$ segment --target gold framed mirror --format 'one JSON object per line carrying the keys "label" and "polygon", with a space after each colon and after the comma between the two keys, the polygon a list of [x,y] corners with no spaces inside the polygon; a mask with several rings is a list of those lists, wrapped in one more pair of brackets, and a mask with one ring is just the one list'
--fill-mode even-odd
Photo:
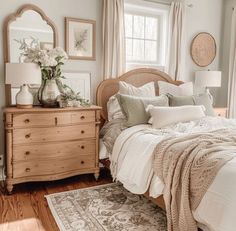
{"label": "gold framed mirror", "polygon": [[[58,32],[56,27],[53,21],[38,7],[31,4],[27,4],[20,7],[16,12],[9,15],[5,20],[3,26],[3,37],[4,59],[5,63],[11,62],[12,63],[16,63],[21,62],[21,53],[20,46],[18,41],[20,40],[26,43],[30,43],[35,38],[39,43],[41,48],[49,49],[58,46]],[[14,105],[14,100],[17,89],[10,86],[12,85],[7,85],[5,90],[6,94],[6,106]]]}

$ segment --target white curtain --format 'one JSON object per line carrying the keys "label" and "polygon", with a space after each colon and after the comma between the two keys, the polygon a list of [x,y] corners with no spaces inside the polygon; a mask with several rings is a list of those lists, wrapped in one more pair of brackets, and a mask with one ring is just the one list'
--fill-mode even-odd
{"label": "white curtain", "polygon": [[117,78],[125,72],[125,62],[126,64],[125,55],[125,38],[124,15],[124,0],[103,0],[103,29],[102,33],[103,38],[102,63],[103,79],[113,78]]}
{"label": "white curtain", "polygon": [[178,80],[184,80],[184,70],[185,54],[184,56],[185,51],[184,47],[185,41],[185,11],[184,6],[182,3],[178,2],[172,2],[171,5],[169,17],[169,37],[167,53],[166,66],[165,70],[173,79]]}
{"label": "white curtain", "polygon": [[236,118],[236,9],[233,10],[231,25],[231,34],[230,49],[229,56],[230,54],[229,61],[229,74],[228,93],[228,116],[231,118]]}

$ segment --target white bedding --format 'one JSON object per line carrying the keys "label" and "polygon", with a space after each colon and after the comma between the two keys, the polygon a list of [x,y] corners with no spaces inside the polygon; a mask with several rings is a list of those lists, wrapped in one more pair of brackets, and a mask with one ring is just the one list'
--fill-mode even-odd
{"label": "white bedding", "polygon": [[[153,151],[158,142],[159,142],[163,139],[173,135],[180,135],[193,133],[201,131],[209,131],[227,127],[236,126],[236,120],[231,120],[218,117],[206,117],[202,119],[186,123],[182,123],[163,129],[152,129],[150,125],[140,125],[132,127],[123,131],[116,140],[111,158],[111,169],[113,178],[123,183],[124,187],[133,193],[142,194],[146,192],[149,187],[150,195],[155,198],[161,195],[165,186],[154,173],[152,167]],[[236,157],[221,168],[212,184],[203,198],[197,210],[193,212],[195,219],[201,224],[199,225],[203,230],[218,231],[236,231],[236,225],[235,213],[236,209]]]}

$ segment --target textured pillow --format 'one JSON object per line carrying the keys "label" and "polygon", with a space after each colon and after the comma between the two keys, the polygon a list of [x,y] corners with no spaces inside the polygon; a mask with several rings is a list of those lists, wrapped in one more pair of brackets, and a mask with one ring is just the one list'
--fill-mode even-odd
{"label": "textured pillow", "polygon": [[206,108],[205,113],[207,116],[215,116],[215,114],[210,97],[207,93],[204,93],[202,94],[190,96],[175,96],[168,94],[169,101],[169,105],[172,106],[176,106],[193,105],[202,105]]}
{"label": "textured pillow", "polygon": [[170,94],[176,96],[192,96],[193,94],[193,83],[191,82],[189,82],[182,84],[178,86],[175,85],[167,82],[162,81],[158,81],[159,91],[159,95],[164,94]]}
{"label": "textured pillow", "polygon": [[205,114],[208,116],[216,116],[215,112],[214,111],[211,99],[209,95],[210,94],[204,93],[203,94],[195,95],[194,94],[193,98],[195,105],[203,105],[205,108],[206,109]]}
{"label": "textured pillow", "polygon": [[205,116],[204,110],[204,106],[189,106],[169,107],[156,107],[152,105],[149,105],[146,110],[150,113],[152,121],[152,127],[155,128],[160,128],[164,127],[180,122],[185,122],[193,120],[199,119]]}
{"label": "textured pillow", "polygon": [[122,111],[127,119],[127,121],[126,125],[129,127],[134,126],[140,124],[147,124],[149,119],[150,119],[150,115],[145,109],[148,105],[161,106],[168,106],[168,97],[164,95],[151,98],[138,97],[125,95],[119,94],[117,94],[117,98],[120,104]]}
{"label": "textured pillow", "polygon": [[[155,97],[155,89],[154,82],[151,82],[140,87],[139,88],[135,87],[132,85],[122,81],[120,81],[119,84],[119,92],[117,93],[128,95],[144,97]],[[115,95],[110,97],[108,102],[107,105],[108,117],[108,121],[110,121],[114,119],[122,118],[126,118],[125,117],[123,114],[119,104]]]}

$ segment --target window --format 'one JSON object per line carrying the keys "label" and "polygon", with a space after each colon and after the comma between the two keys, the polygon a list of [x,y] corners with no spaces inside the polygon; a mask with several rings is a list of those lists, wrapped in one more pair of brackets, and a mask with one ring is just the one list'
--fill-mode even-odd
{"label": "window", "polygon": [[[163,69],[165,64],[166,47],[167,33],[167,21],[168,9],[160,9],[157,4],[151,4],[152,6],[147,7],[147,2],[145,5],[139,4],[129,4],[125,3],[125,28],[126,50],[126,55],[127,69],[129,70],[134,68],[147,66],[151,66]],[[141,3],[138,0],[137,3]],[[156,7],[154,9],[153,5]]]}

